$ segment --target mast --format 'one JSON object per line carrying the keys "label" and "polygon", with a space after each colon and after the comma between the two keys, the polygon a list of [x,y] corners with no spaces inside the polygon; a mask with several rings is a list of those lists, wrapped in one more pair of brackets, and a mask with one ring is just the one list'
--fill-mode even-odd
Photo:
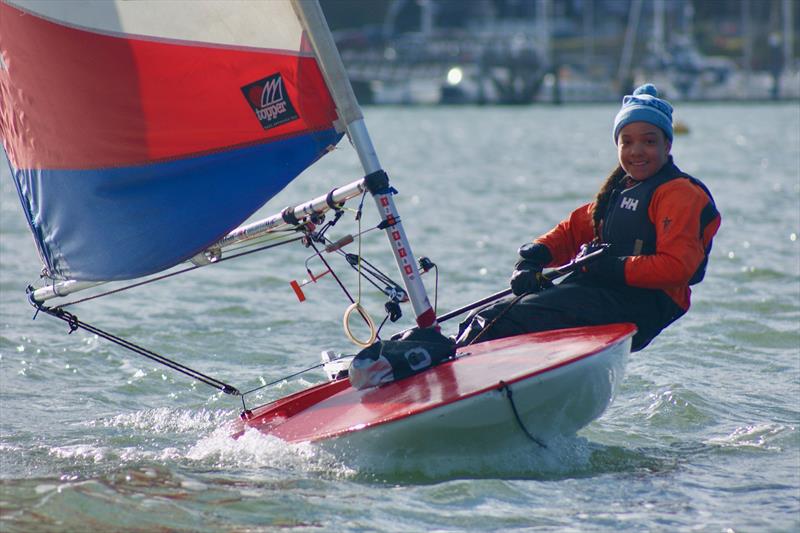
{"label": "mast", "polygon": [[660,60],[665,56],[665,7],[664,0],[654,0],[653,11],[653,37],[652,50],[656,58]]}
{"label": "mast", "polygon": [[782,8],[783,30],[782,28],[783,46],[783,65],[784,71],[788,76],[788,71],[793,66],[794,35],[792,29],[794,26],[794,16],[792,0],[783,0]]}
{"label": "mast", "polygon": [[633,0],[630,7],[623,48],[618,71],[618,83],[623,95],[629,82],[631,62],[633,55],[633,47],[634,47],[639,24],[642,5],[642,0]]}
{"label": "mast", "polygon": [[320,6],[317,0],[292,0],[293,7],[306,32],[313,47],[326,83],[336,105],[339,117],[351,142],[355,148],[365,174],[365,185],[370,192],[383,219],[392,223],[385,231],[388,238],[406,290],[414,310],[418,327],[429,327],[437,325],[435,314],[431,306],[413,254],[394,201],[388,178],[380,163],[370,137],[362,114]]}

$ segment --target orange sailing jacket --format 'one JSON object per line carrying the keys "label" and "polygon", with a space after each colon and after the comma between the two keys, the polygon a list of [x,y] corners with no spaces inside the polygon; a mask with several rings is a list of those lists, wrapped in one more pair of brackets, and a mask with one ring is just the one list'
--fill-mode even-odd
{"label": "orange sailing jacket", "polygon": [[[691,291],[688,284],[706,258],[706,252],[721,223],[721,217],[714,209],[711,221],[703,221],[703,212],[713,201],[700,186],[683,176],[666,182],[656,188],[652,195],[648,208],[648,218],[655,228],[656,236],[656,250],[654,254],[628,256],[625,261],[625,281],[628,286],[662,290],[684,311],[689,309]],[[553,258],[550,267],[566,263],[577,255],[582,245],[594,239],[592,212],[593,202],[578,208],[549,232],[535,240],[548,248]]]}

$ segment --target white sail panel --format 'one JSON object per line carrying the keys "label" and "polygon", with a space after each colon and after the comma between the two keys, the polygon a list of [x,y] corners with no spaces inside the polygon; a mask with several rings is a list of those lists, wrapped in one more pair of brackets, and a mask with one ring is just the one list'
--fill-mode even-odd
{"label": "white sail panel", "polygon": [[254,1],[250,0],[194,0],[190,1],[144,0],[131,1],[117,0],[87,2],[83,0],[6,0],[9,4],[57,23],[95,32],[117,35],[123,34],[160,39],[200,42],[228,46],[297,51],[301,49],[302,29],[289,0]]}

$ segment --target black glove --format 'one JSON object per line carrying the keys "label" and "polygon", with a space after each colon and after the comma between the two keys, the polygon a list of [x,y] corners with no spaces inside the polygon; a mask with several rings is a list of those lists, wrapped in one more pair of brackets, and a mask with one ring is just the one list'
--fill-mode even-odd
{"label": "black glove", "polygon": [[542,270],[545,265],[551,262],[552,258],[550,251],[544,245],[536,243],[529,243],[520,247],[518,251],[520,259],[516,264],[510,280],[510,286],[514,295],[518,296],[527,293],[539,292],[544,288],[551,286],[553,284],[542,276]]}
{"label": "black glove", "polygon": [[626,284],[624,270],[626,257],[622,257],[610,255],[603,255],[584,266],[582,270],[587,278],[591,279],[599,284],[609,286],[618,286]]}

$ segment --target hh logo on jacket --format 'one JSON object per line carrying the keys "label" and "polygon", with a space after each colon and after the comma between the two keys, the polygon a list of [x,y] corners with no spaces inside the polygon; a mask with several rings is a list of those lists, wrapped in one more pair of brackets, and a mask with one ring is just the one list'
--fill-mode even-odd
{"label": "hh logo on jacket", "polygon": [[626,209],[633,211],[636,211],[639,201],[636,199],[626,197],[621,200],[620,207]]}

